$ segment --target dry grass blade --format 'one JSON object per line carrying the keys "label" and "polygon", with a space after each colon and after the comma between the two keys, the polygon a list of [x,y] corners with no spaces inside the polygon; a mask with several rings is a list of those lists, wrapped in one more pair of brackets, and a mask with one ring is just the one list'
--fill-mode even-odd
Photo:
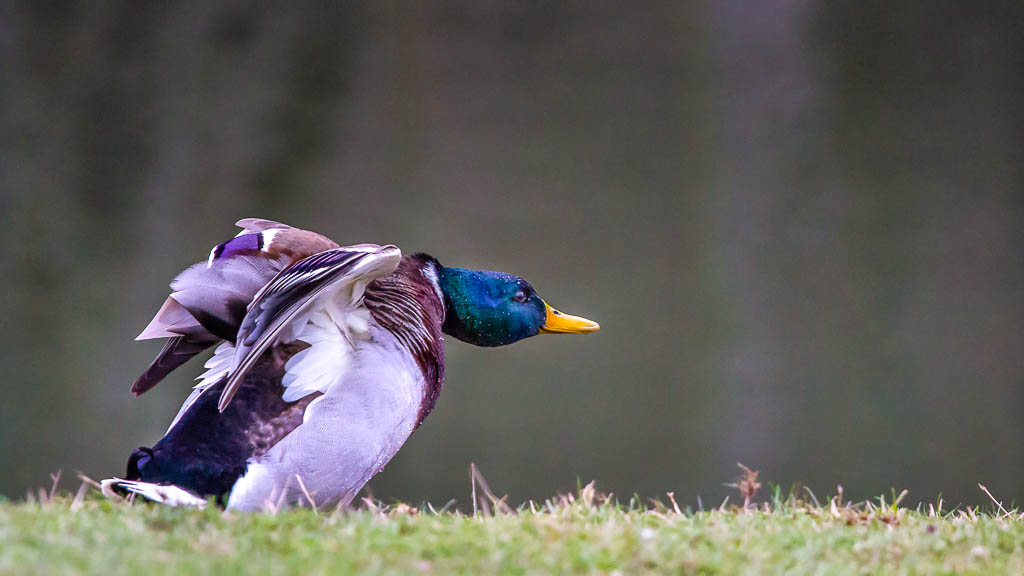
{"label": "dry grass blade", "polygon": [[833,516],[837,518],[842,518],[843,516],[839,509],[843,506],[843,489],[842,485],[837,485],[837,495],[830,499],[830,511]]}
{"label": "dry grass blade", "polygon": [[1001,502],[997,500],[985,486],[979,483],[978,486],[992,501],[996,505],[998,510],[1002,513],[1002,516],[1009,516],[1012,514],[1006,510],[1003,506]]}
{"label": "dry grass blade", "polygon": [[296,473],[295,477],[303,494],[307,500],[315,515],[319,515],[317,505],[311,494],[307,489],[300,475]]}
{"label": "dry grass blade", "polygon": [[70,506],[70,511],[74,513],[81,509],[84,504],[85,495],[90,487],[90,485],[84,482],[82,482],[79,488],[76,492]]}
{"label": "dry grass blade", "polygon": [[271,515],[276,515],[286,507],[286,502],[288,483],[286,482],[284,489],[281,489],[275,501],[273,495],[264,502],[264,511]]}
{"label": "dry grass blade", "polygon": [[478,501],[476,491],[476,470],[475,463],[471,463],[470,469],[471,485],[471,493],[472,507],[473,517],[476,517],[478,511],[477,508]]}
{"label": "dry grass blade", "polygon": [[675,497],[675,492],[667,492],[667,495],[671,503],[676,514],[682,515],[682,513],[679,506],[676,501],[674,495]]}
{"label": "dry grass blade", "polygon": [[372,498],[368,497],[361,498],[361,500],[365,509],[371,513],[376,514],[380,512],[380,508]]}
{"label": "dry grass blade", "polygon": [[743,509],[748,509],[755,495],[763,485],[758,480],[759,471],[752,470],[741,463],[737,463],[738,467],[741,469],[742,473],[734,483],[724,485],[736,489],[744,499]]}
{"label": "dry grass blade", "polygon": [[[491,511],[491,506],[494,506],[494,515],[499,512],[507,514],[513,514],[516,512],[506,503],[507,495],[499,498],[492,492],[483,476],[475,465],[475,463],[471,463],[470,469],[471,473],[472,493],[474,504],[473,512],[475,517],[477,510],[477,501],[483,510],[485,515],[489,516],[493,515]],[[477,499],[477,485],[479,485],[484,497]]]}
{"label": "dry grass blade", "polygon": [[55,498],[59,483],[61,479],[62,475],[62,470],[58,470],[55,474],[50,474],[50,476],[52,483],[50,490],[48,494],[48,501],[51,501]]}
{"label": "dry grass blade", "polygon": [[892,505],[895,508],[897,508],[904,498],[909,494],[909,490],[904,489],[894,501]]}
{"label": "dry grass blade", "polygon": [[585,506],[589,507],[593,505],[597,494],[595,483],[595,481],[591,481],[581,489],[579,493],[581,501],[583,502]]}
{"label": "dry grass blade", "polygon": [[76,475],[79,480],[84,483],[98,490],[102,490],[101,484],[98,482],[87,476],[83,473],[79,471],[76,471]]}

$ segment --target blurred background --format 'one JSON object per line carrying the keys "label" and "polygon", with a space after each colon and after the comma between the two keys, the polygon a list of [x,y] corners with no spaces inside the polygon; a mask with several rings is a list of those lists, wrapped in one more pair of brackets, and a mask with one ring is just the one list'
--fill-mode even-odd
{"label": "blurred background", "polygon": [[236,233],[235,220],[256,215],[319,231],[341,243],[376,242],[434,254],[445,264],[510,271],[526,277],[553,306],[600,321],[604,330],[589,337],[538,337],[504,349],[477,349],[449,339],[448,379],[437,408],[371,488],[380,499],[469,505],[469,462],[476,462],[495,490],[517,502],[575,488],[578,478],[620,495],[662,496],[671,489],[683,505],[721,502],[740,461],[785,487],[799,480],[823,496],[840,484],[856,499],[908,488],[910,501],[985,502],[978,481],[1006,501],[1024,499],[1024,41],[1021,2],[806,1],[625,3],[246,3],[229,0],[177,4],[126,1],[0,3],[0,319],[0,493],[17,498],[59,469],[103,477],[122,473],[129,451],[159,439],[201,368],[197,360],[138,400],[127,389],[160,348],[160,342],[132,342],[166,297],[172,276]]}

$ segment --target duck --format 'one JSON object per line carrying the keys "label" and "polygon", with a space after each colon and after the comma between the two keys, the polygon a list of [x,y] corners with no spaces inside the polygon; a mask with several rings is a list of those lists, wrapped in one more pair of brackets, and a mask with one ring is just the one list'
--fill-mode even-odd
{"label": "duck", "polygon": [[191,266],[173,278],[170,294],[137,340],[166,339],[163,348],[130,388],[134,396],[142,395],[196,355],[214,347],[204,371],[162,437],[150,447],[139,447],[129,455],[125,475],[102,481],[103,494],[115,499],[139,497],[174,506],[204,507],[211,502],[234,511],[274,510],[284,506],[347,506],[373,476],[380,472],[434,408],[445,380],[445,335],[481,348],[504,346],[541,334],[588,334],[601,329],[597,322],[560,312],[548,304],[527,281],[513,274],[445,266],[425,252],[406,255],[395,245],[362,244],[343,246],[318,233],[259,218],[238,220],[239,235],[213,247],[206,259]]}

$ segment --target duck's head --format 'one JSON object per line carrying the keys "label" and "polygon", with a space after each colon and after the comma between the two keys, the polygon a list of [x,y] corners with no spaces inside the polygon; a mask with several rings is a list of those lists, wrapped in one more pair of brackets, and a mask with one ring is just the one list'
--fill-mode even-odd
{"label": "duck's head", "polygon": [[525,279],[506,273],[437,266],[438,284],[444,296],[446,309],[443,332],[471,344],[489,347],[506,345],[541,333],[578,334],[593,332],[600,328],[597,323],[587,319],[562,313],[548,305]]}

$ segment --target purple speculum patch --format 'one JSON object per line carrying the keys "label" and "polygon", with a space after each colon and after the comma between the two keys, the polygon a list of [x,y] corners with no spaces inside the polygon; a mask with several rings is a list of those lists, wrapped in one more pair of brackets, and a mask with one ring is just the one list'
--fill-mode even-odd
{"label": "purple speculum patch", "polygon": [[254,233],[241,235],[219,245],[214,249],[213,256],[213,260],[231,256],[235,254],[247,251],[258,251],[262,249],[263,245],[262,233]]}

